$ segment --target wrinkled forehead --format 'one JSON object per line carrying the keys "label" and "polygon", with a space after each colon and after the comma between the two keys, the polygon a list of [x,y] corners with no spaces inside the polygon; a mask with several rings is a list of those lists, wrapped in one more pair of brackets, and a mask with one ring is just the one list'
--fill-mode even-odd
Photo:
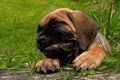
{"label": "wrinkled forehead", "polygon": [[57,9],[51,12],[47,15],[44,17],[43,16],[43,20],[42,18],[40,25],[41,23],[41,27],[42,25],[43,27],[48,24],[48,23],[51,19],[56,18],[60,20],[64,21],[69,17],[65,16],[68,15],[65,13],[69,12],[72,13],[74,11],[66,8],[59,8],[61,9]]}

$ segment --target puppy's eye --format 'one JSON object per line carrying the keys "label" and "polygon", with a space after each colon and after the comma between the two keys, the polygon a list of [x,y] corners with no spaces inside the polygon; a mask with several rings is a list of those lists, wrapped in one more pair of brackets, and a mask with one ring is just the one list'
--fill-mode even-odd
{"label": "puppy's eye", "polygon": [[50,26],[61,26],[67,24],[65,22],[57,20],[58,19],[51,19],[49,23]]}
{"label": "puppy's eye", "polygon": [[39,24],[38,27],[37,31],[38,33],[43,30],[41,26]]}

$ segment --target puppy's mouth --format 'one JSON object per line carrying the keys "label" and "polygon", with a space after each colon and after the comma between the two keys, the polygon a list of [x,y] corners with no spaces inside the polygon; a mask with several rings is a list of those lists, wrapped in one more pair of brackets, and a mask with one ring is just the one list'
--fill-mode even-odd
{"label": "puppy's mouth", "polygon": [[43,50],[43,54],[44,53],[46,57],[51,58],[59,58],[59,57],[68,55],[70,52],[74,50],[74,42],[70,41],[72,42],[61,42],[55,43],[47,47]]}

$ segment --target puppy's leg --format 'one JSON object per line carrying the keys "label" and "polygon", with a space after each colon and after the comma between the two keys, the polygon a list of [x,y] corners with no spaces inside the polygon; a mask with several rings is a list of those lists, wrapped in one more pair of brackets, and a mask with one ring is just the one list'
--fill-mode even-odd
{"label": "puppy's leg", "polygon": [[36,65],[36,72],[41,73],[49,73],[54,72],[58,70],[60,66],[60,62],[59,59],[53,59],[49,58],[45,58],[42,60],[38,61],[38,63]]}
{"label": "puppy's leg", "polygon": [[100,45],[97,44],[97,45],[91,48],[87,51],[83,52],[82,54],[77,57],[76,58],[73,62],[73,67],[76,71],[90,69],[94,69],[98,66],[100,65],[106,54],[103,48],[102,49],[102,45],[98,44]]}

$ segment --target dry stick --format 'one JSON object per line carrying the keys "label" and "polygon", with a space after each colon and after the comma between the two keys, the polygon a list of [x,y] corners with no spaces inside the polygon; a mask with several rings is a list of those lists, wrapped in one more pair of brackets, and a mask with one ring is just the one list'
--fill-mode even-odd
{"label": "dry stick", "polygon": [[114,6],[114,2],[112,0],[111,5],[109,10],[108,21],[108,22],[106,30],[106,38],[108,38],[108,35],[110,31],[111,25],[110,27],[110,22],[113,14]]}

